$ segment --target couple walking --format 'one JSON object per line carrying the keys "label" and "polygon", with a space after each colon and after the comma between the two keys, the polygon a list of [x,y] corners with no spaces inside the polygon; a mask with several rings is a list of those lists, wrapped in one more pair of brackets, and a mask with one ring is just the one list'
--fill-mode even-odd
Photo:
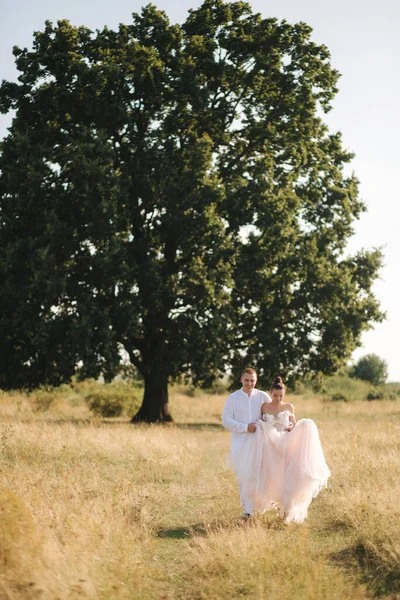
{"label": "couple walking", "polygon": [[270,394],[256,389],[257,375],[255,369],[247,368],[242,373],[241,382],[243,387],[228,397],[222,415],[222,425],[232,432],[231,455],[232,465],[238,481],[240,497],[245,517],[274,508],[279,510],[285,521],[301,523],[306,519],[308,508],[312,500],[327,484],[330,472],[324,458],[317,427],[311,419],[302,419],[296,423],[293,404],[285,402],[285,387],[280,377],[276,377],[271,387]]}

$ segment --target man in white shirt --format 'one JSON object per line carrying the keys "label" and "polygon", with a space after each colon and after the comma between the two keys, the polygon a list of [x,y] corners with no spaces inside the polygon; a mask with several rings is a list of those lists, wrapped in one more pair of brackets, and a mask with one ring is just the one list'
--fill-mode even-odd
{"label": "man in white shirt", "polygon": [[[226,401],[222,416],[222,425],[232,432],[231,449],[233,460],[245,443],[247,436],[255,433],[257,420],[261,418],[261,406],[267,402],[271,402],[271,397],[267,393],[255,388],[257,380],[257,375],[255,370],[251,368],[246,368],[243,372],[241,378],[242,388],[229,395]],[[241,482],[238,480],[239,488],[240,498],[244,513],[245,519],[253,514],[253,510],[251,500],[242,494],[242,489]]]}

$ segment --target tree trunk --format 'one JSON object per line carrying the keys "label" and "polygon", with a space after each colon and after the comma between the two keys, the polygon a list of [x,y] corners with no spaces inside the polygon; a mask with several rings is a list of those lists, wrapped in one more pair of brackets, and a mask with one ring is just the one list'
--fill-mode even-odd
{"label": "tree trunk", "polygon": [[137,413],[131,420],[132,423],[136,423],[143,422],[147,423],[164,422],[170,422],[173,420],[169,412],[168,395],[168,378],[159,373],[145,377],[144,396],[142,405]]}

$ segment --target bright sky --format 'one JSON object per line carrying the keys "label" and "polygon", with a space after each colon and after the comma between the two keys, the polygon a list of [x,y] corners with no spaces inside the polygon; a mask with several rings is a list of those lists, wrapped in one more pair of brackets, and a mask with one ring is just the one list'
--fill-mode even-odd
{"label": "bright sky", "polygon": [[[350,253],[362,248],[384,247],[385,265],[373,289],[387,314],[386,321],[363,335],[363,347],[354,352],[354,360],[368,353],[375,353],[388,362],[390,381],[400,381],[400,359],[397,348],[400,337],[400,279],[399,275],[400,247],[400,196],[395,174],[400,162],[400,79],[398,75],[398,64],[400,57],[400,0],[338,0],[331,2],[316,0],[249,0],[254,12],[261,12],[264,17],[276,17],[292,23],[305,20],[313,29],[313,41],[326,44],[330,50],[332,64],[342,75],[333,109],[325,118],[332,131],[342,130],[345,147],[356,154],[352,167],[361,182],[360,192],[369,209],[355,225],[356,232],[349,244]],[[74,25],[85,25],[92,29],[101,28],[105,25],[113,29],[120,23],[130,23],[132,12],[138,12],[148,0],[34,0],[0,0],[0,79],[15,80],[17,75],[12,54],[12,46],[31,47],[33,31],[43,30],[45,20],[55,21],[66,18]],[[152,0],[155,5],[167,12],[172,22],[184,22],[188,10],[202,4],[199,0]],[[4,137],[11,118],[0,114],[0,138]]]}

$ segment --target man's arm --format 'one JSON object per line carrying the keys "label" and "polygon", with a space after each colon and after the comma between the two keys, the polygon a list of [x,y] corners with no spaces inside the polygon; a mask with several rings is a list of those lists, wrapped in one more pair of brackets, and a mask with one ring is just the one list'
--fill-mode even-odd
{"label": "man's arm", "polygon": [[233,406],[232,400],[230,396],[227,399],[222,415],[222,424],[224,427],[232,432],[239,433],[246,433],[248,430],[248,424],[238,421],[234,419]]}
{"label": "man's arm", "polygon": [[262,403],[268,403],[272,402],[272,398],[270,396],[267,392],[262,392],[262,393],[264,397],[264,402]]}

